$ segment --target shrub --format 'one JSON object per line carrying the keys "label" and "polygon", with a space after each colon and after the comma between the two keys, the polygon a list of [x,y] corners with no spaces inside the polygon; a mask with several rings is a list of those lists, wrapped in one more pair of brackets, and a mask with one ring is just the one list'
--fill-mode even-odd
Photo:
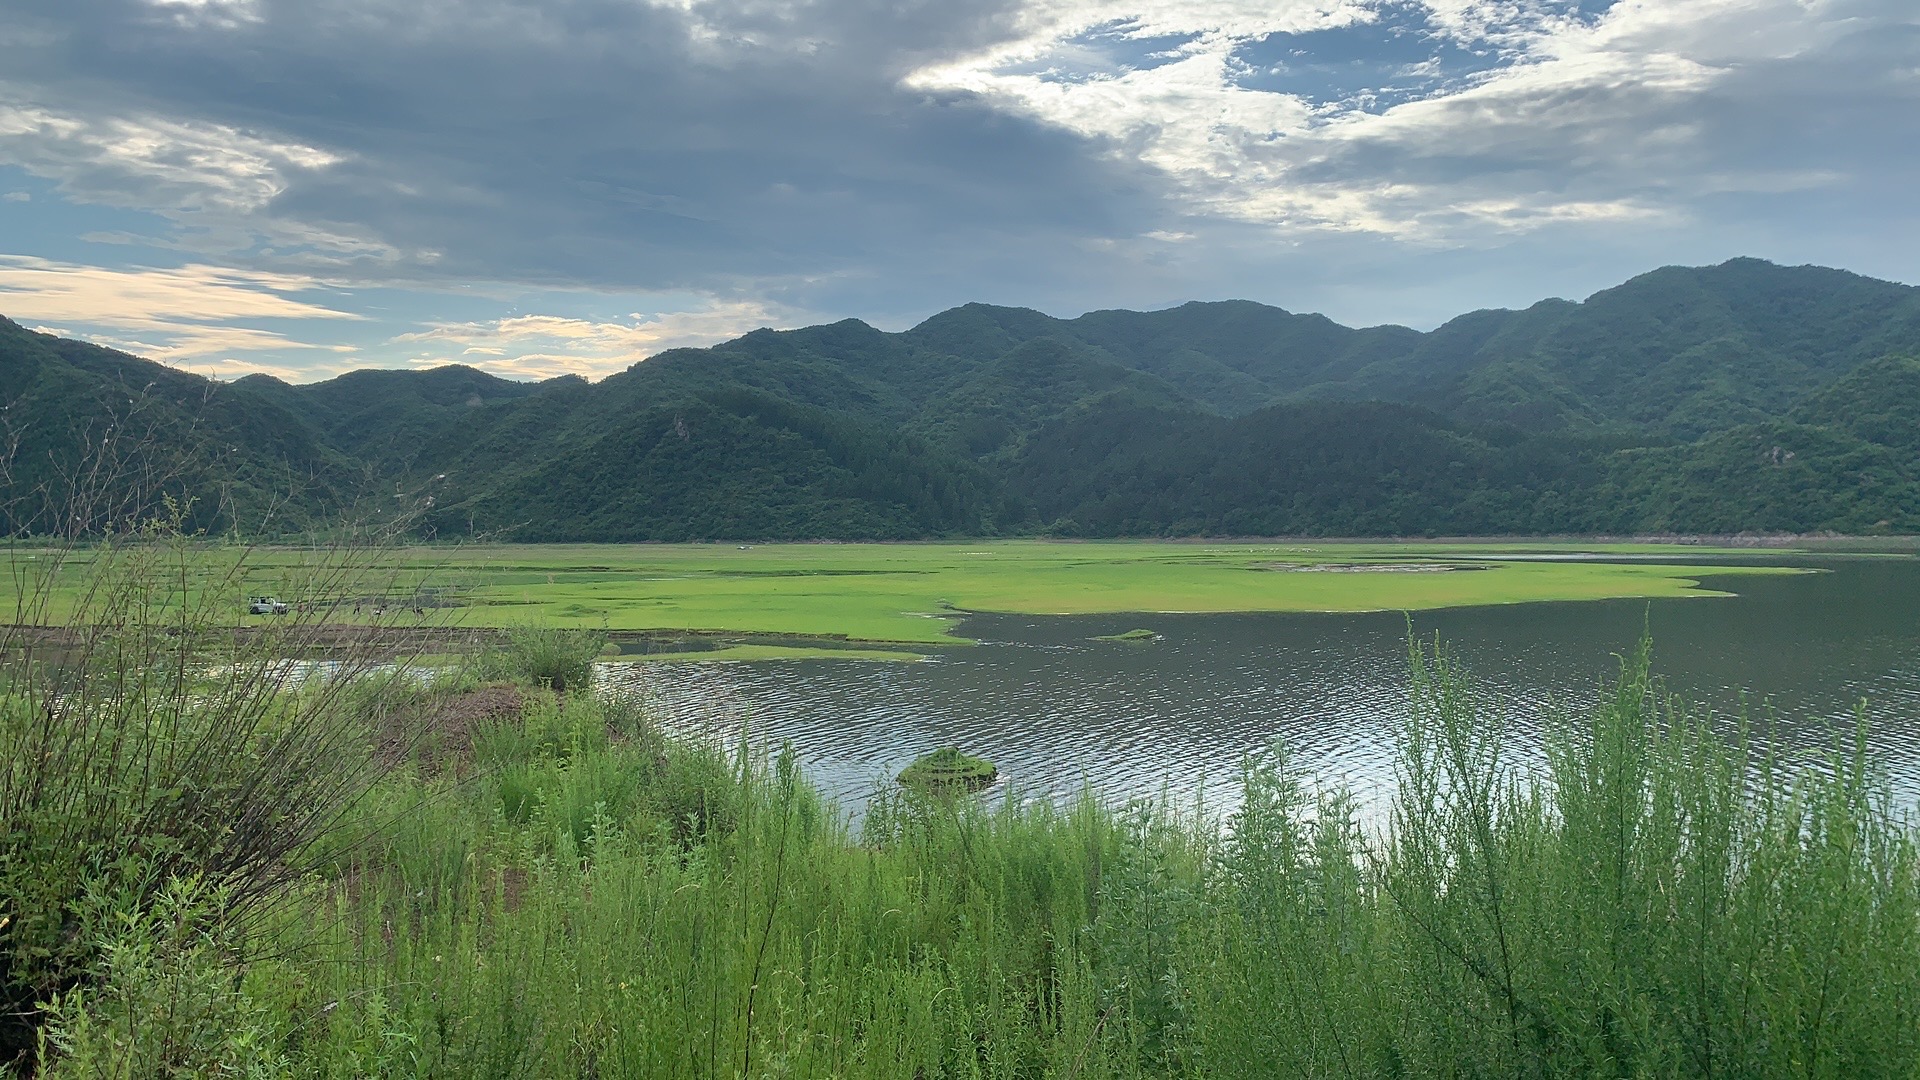
{"label": "shrub", "polygon": [[232,943],[222,940],[220,914],[227,906],[225,897],[207,893],[192,879],[176,878],[162,889],[145,911],[117,911],[101,945],[94,985],[71,989],[49,1001],[41,1048],[47,1080],[82,1077],[133,1080],[214,1076],[274,1077],[287,1075],[291,1065],[283,1050],[286,1015],[240,990]]}
{"label": "shrub", "polygon": [[[62,1001],[95,983],[127,925],[141,925],[182,880],[196,882],[199,920],[237,941],[304,876],[307,854],[380,771],[361,715],[369,700],[356,689],[380,664],[364,649],[341,658],[331,677],[289,683],[286,657],[301,655],[321,634],[322,610],[247,625],[248,555],[157,527],[89,546],[11,554],[16,620],[0,632],[0,654],[12,657],[0,695],[0,1044],[0,1061],[25,1061],[34,1051],[44,1003]],[[344,547],[305,553],[279,576],[309,596],[352,595],[376,572],[367,549]]]}
{"label": "shrub", "polygon": [[590,684],[593,665],[606,642],[604,635],[587,631],[537,627],[521,627],[508,632],[502,645],[493,655],[485,670],[496,677],[507,677],[550,688],[556,693],[586,689]]}
{"label": "shrub", "polygon": [[683,843],[691,843],[710,834],[726,834],[734,829],[743,796],[740,770],[719,747],[686,742],[669,755],[655,777],[651,790],[655,813],[670,825],[674,835]]}

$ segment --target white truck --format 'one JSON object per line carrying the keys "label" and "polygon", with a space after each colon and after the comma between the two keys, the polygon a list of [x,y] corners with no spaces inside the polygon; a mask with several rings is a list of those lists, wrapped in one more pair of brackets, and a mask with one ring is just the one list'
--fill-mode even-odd
{"label": "white truck", "polygon": [[250,598],[249,605],[249,614],[256,615],[283,615],[288,613],[289,605],[270,596],[255,596]]}

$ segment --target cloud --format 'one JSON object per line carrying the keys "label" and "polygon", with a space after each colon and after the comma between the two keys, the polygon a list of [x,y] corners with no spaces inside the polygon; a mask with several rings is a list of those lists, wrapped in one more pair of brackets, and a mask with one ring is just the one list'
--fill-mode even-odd
{"label": "cloud", "polygon": [[230,254],[269,244],[339,257],[392,258],[392,251],[377,241],[319,223],[284,218],[267,211],[298,180],[342,163],[339,155],[313,146],[265,137],[230,126],[142,113],[90,113],[52,108],[23,100],[26,91],[0,80],[0,159],[56,183],[60,194],[78,202],[159,213],[180,225],[180,231],[169,237],[139,237],[141,244]]}
{"label": "cloud", "polygon": [[147,0],[150,5],[161,12],[169,14],[177,24],[188,27],[205,27],[217,29],[233,29],[249,23],[259,22],[261,17],[257,0]]}
{"label": "cloud", "polygon": [[[1672,225],[1693,214],[1702,197],[1732,193],[1795,193],[1843,186],[1850,166],[1883,167],[1885,134],[1867,116],[1920,136],[1915,85],[1898,79],[1900,46],[1873,48],[1874,41],[1920,45],[1920,10],[1894,0],[1701,0],[1690,4],[1622,3],[1595,19],[1565,4],[1472,0],[1427,0],[1424,35],[1501,54],[1501,63],[1425,97],[1375,111],[1365,96],[1340,100],[1252,89],[1248,46],[1279,33],[1311,49],[1300,11],[1218,13],[1201,4],[1123,24],[1115,43],[1143,33],[1184,35],[1172,62],[1136,64],[1088,79],[1063,79],[1032,62],[1086,31],[1094,6],[1081,19],[1058,19],[1040,38],[914,73],[916,85],[976,92],[1004,108],[1104,141],[1113,155],[1158,167],[1196,212],[1296,231],[1362,232],[1422,243],[1469,243],[1564,223]],[[1366,23],[1387,9],[1332,5],[1318,12],[1323,29]],[[1820,104],[1819,84],[1843,87],[1862,115],[1850,124]],[[1847,141],[1821,138],[1836,119],[1853,132]],[[1826,142],[1826,156],[1790,152],[1810,141]],[[1911,174],[1915,161],[1910,151],[1899,164]]]}
{"label": "cloud", "polygon": [[58,262],[29,256],[0,255],[0,304],[10,313],[28,319],[68,320],[127,327],[147,327],[186,321],[234,321],[246,319],[356,319],[355,315],[293,297],[323,288],[322,283],[312,278],[287,274],[196,265],[170,269],[112,269]]}
{"label": "cloud", "polygon": [[[1241,294],[1296,305],[1338,295],[1405,318],[1392,296],[1453,288],[1451,307],[1607,283],[1603,272],[1750,253],[1893,273],[1920,224],[1907,194],[1920,179],[1920,11],[1908,0],[972,0],[907,4],[874,0],[435,0],[14,0],[0,8],[0,160],[50,181],[66,204],[152,211],[159,227],[118,219],[85,231],[98,240],[181,251],[186,262],[440,293],[464,284],[624,295],[696,294],[712,303],[852,314],[895,324],[971,298],[1067,309]],[[619,347],[580,350],[539,346],[555,365],[601,363]]]}
{"label": "cloud", "polygon": [[31,201],[32,197],[30,193],[21,191],[6,192],[4,196],[0,196],[0,201],[12,203],[26,203]]}
{"label": "cloud", "polygon": [[258,326],[260,322],[286,320],[304,324],[358,320],[360,316],[297,297],[323,289],[319,282],[299,276],[191,265],[175,269],[112,269],[55,262],[32,257],[0,255],[0,309],[13,319],[44,325],[45,332],[81,337],[140,356],[205,373],[243,373],[256,370],[293,371],[239,356],[307,351],[344,354],[354,350],[336,343],[315,343]]}
{"label": "cloud", "polygon": [[110,204],[182,210],[213,208],[242,213],[258,210],[287,189],[291,172],[320,170],[338,163],[339,157],[315,147],[266,139],[227,126],[144,116],[85,116],[28,104],[0,103],[0,145],[11,162],[34,173],[77,184],[74,193]]}
{"label": "cloud", "polygon": [[654,354],[672,348],[705,346],[732,339],[759,327],[789,327],[799,322],[793,313],[776,311],[763,304],[739,302],[693,310],[631,315],[626,322],[595,321],[546,315],[524,315],[489,321],[442,325],[396,337],[395,343],[419,348],[411,362],[420,366],[459,362],[510,377],[543,378],[566,374],[599,377],[619,371]]}
{"label": "cloud", "polygon": [[28,0],[0,14],[0,25],[49,42],[6,75],[0,158],[56,181],[71,199],[159,209],[179,226],[156,241],[258,265],[317,270],[420,286],[467,281],[774,297],[856,279],[885,290],[912,266],[967,266],[989,253],[1018,251],[1017,273],[1038,280],[1066,269],[1061,253],[1080,237],[1126,235],[1154,211],[1153,197],[1066,132],[1003,114],[963,95],[931,95],[899,81],[923,57],[995,35],[1003,13],[981,5],[893,5],[854,0],[786,5],[726,2],[679,5],[593,0],[541,6],[498,0],[415,5],[356,0],[257,0],[250,20],[223,27],[185,26],[141,0]]}

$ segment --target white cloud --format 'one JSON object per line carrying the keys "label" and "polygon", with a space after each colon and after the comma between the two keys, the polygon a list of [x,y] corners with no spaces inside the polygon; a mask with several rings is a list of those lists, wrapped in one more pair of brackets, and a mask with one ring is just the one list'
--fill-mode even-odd
{"label": "white cloud", "polygon": [[[0,84],[0,156],[32,173],[82,188],[95,195],[107,195],[114,184],[133,177],[144,181],[138,198],[121,204],[147,209],[199,209],[214,207],[241,212],[259,210],[287,188],[289,172],[322,170],[342,160],[324,149],[250,134],[227,126],[180,121],[156,116],[84,116],[43,107],[20,100],[17,89]],[[152,196],[155,189],[173,194],[169,203],[155,204]]]}
{"label": "white cloud", "polygon": [[257,0],[146,0],[152,7],[171,17],[177,24],[188,27],[209,27],[219,29],[233,29],[263,20]]}
{"label": "white cloud", "polygon": [[1378,13],[1372,0],[1087,0],[1042,0],[1021,5],[1007,39],[979,52],[921,70],[915,80],[939,85],[952,75],[972,71],[989,71],[1012,64],[1037,60],[1059,51],[1069,41],[1099,30],[1127,40],[1195,36],[1211,41],[1243,41],[1277,33],[1303,33],[1375,21]]}
{"label": "white cloud", "polygon": [[142,328],[186,321],[233,321],[245,319],[351,320],[359,316],[293,297],[324,288],[324,283],[311,277],[200,265],[171,268],[101,268],[17,255],[0,255],[0,310],[20,318]]}
{"label": "white cloud", "polygon": [[46,331],[81,337],[146,358],[207,373],[233,373],[268,369],[255,362],[239,360],[237,354],[318,351],[339,355],[354,351],[348,345],[311,343],[254,325],[264,320],[351,321],[362,317],[298,297],[324,289],[321,282],[300,276],[192,265],[174,269],[112,269],[0,254],[0,312],[16,320],[50,325]]}
{"label": "white cloud", "polygon": [[393,261],[397,252],[366,230],[305,221],[272,212],[273,204],[301,178],[319,176],[348,160],[344,155],[296,140],[267,136],[230,126],[137,113],[113,114],[51,108],[32,101],[26,90],[0,80],[0,160],[53,183],[69,201],[148,211],[172,220],[179,227],[172,235],[105,234],[148,247],[226,254],[248,252],[263,244],[280,246],[283,262],[290,255],[322,256],[332,263],[347,260]]}
{"label": "white cloud", "polygon": [[6,193],[0,197],[0,201],[15,203],[24,203],[29,202],[33,199],[30,193],[21,191],[15,191]]}
{"label": "white cloud", "polygon": [[547,315],[522,315],[492,321],[445,324],[394,338],[394,344],[419,347],[411,362],[420,365],[462,363],[505,376],[543,378],[569,374],[598,377],[617,372],[652,355],[672,348],[705,346],[734,338],[757,328],[798,325],[796,314],[755,302],[715,302],[701,309],[630,315],[628,321],[596,321]]}
{"label": "white cloud", "polygon": [[[1728,168],[1716,158],[1744,132],[1726,130],[1752,121],[1736,102],[1716,101],[1752,65],[1815,57],[1878,23],[1920,26],[1920,6],[1901,18],[1886,0],[1625,0],[1596,21],[1547,0],[1424,0],[1428,33],[1493,51],[1505,59],[1491,71],[1465,77],[1431,97],[1372,112],[1365,103],[1249,89],[1239,50],[1270,35],[1368,23],[1380,14],[1366,5],[1163,5],[1156,0],[1125,4],[1062,4],[1016,44],[919,70],[909,78],[913,86],[973,92],[1003,108],[1103,141],[1114,159],[1145,162],[1169,176],[1189,212],[1298,231],[1368,233],[1416,243],[1468,244],[1566,222],[1675,224],[1701,194],[1792,192],[1840,183],[1845,172],[1783,159]],[[1058,79],[1034,61],[1087,46],[1069,40],[1097,25],[1118,27],[1122,36],[1186,35],[1176,60],[1077,79]]]}

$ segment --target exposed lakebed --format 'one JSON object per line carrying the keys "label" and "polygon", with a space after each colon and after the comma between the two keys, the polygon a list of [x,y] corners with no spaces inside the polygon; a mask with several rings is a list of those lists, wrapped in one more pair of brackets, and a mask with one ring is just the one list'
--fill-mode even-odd
{"label": "exposed lakebed", "polygon": [[[607,678],[646,689],[671,727],[735,738],[744,723],[767,744],[791,740],[814,781],[852,808],[930,748],[953,745],[993,760],[1002,772],[999,788],[1041,798],[1071,794],[1084,783],[1113,799],[1159,794],[1221,810],[1234,802],[1236,769],[1244,756],[1283,738],[1297,766],[1376,802],[1391,785],[1392,724],[1406,701],[1408,617],[1392,611],[1354,614],[1133,614],[1073,617],[973,616],[958,628],[980,646],[950,649],[921,664],[867,664],[821,661],[606,666]],[[1920,560],[1823,556],[1747,561],[1822,568],[1825,573],[1705,581],[1740,593],[1734,597],[1496,605],[1414,613],[1410,626],[1421,637],[1439,636],[1513,719],[1517,755],[1537,755],[1540,721],[1555,703],[1576,708],[1591,700],[1645,627],[1655,638],[1655,666],[1675,692],[1731,714],[1744,699],[1771,702],[1769,738],[1797,753],[1826,746],[1865,698],[1871,749],[1889,768],[1903,802],[1920,797]],[[1123,634],[1149,620],[1157,639],[1149,647],[1094,638]]]}

